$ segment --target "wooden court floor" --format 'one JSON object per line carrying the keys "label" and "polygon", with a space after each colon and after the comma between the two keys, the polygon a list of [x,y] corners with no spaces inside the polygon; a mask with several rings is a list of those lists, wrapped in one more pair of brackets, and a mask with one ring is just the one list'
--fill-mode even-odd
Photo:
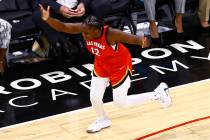
{"label": "wooden court floor", "polygon": [[[210,116],[210,79],[176,87],[170,88],[171,95],[173,99],[172,107],[165,109],[161,109],[160,104],[155,102],[150,102],[137,106],[125,109],[119,109],[112,104],[114,103],[108,103],[104,105],[112,121],[112,126],[98,133],[92,134],[86,133],[86,128],[95,118],[95,114],[92,108],[88,108],[58,115],[13,126],[2,128],[0,130],[0,140],[133,140],[154,132],[193,120],[205,117]],[[208,117],[207,119],[180,126],[163,132],[147,138],[145,140],[210,140],[210,120]]]}

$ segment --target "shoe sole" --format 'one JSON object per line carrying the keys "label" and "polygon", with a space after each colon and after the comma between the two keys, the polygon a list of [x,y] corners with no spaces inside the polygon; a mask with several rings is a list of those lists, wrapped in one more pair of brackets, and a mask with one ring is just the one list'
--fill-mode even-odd
{"label": "shoe sole", "polygon": [[109,128],[111,125],[104,127],[97,131],[88,130],[85,132],[90,133],[96,133],[102,130],[102,129]]}

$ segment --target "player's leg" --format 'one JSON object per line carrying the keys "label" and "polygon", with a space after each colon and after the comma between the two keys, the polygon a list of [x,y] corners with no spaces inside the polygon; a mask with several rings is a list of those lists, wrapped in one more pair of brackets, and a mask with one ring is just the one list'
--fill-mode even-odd
{"label": "player's leg", "polygon": [[113,90],[113,100],[116,106],[120,107],[124,108],[122,107],[127,107],[139,104],[145,103],[147,101],[152,100],[159,99],[159,94],[158,94],[155,92],[141,93],[143,94],[129,95],[128,97],[127,93],[130,86],[131,80],[129,76],[127,76],[126,80],[118,87],[114,89]]}
{"label": "player's leg", "polygon": [[92,106],[94,109],[96,113],[96,118],[99,119],[104,119],[106,116],[103,106],[103,98],[105,90],[109,81],[108,78],[104,78],[96,77],[93,76],[91,81],[90,98],[90,99]]}
{"label": "player's leg", "polygon": [[92,133],[100,131],[103,128],[109,127],[111,125],[111,121],[108,118],[104,110],[103,105],[103,98],[105,90],[109,82],[109,79],[107,78],[102,78],[93,76],[91,81],[90,98],[91,103],[96,113],[96,121],[94,122],[88,127],[87,132]]}
{"label": "player's leg", "polygon": [[130,77],[128,76],[122,85],[114,89],[113,90],[113,99],[115,104],[119,107],[128,107],[130,106],[142,104],[148,101],[152,101],[156,100],[161,101],[161,102],[163,105],[163,107],[167,107],[170,105],[171,101],[171,99],[168,93],[168,87],[165,83],[161,83],[154,91],[150,92],[142,93],[141,94],[129,95],[128,97],[127,93],[130,86],[130,81],[131,83]]}

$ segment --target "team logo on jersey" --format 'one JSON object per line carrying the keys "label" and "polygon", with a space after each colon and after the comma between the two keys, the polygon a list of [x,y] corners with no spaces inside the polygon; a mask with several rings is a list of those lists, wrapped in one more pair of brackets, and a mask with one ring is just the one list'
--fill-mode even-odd
{"label": "team logo on jersey", "polygon": [[91,41],[86,41],[87,45],[90,46],[94,46],[103,50],[105,49],[105,46],[97,42]]}

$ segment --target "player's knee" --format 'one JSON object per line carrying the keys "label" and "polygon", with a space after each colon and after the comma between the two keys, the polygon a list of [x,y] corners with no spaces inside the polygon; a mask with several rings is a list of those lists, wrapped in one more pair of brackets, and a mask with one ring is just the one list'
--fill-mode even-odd
{"label": "player's knee", "polygon": [[126,102],[119,100],[114,100],[114,103],[117,107],[122,108],[126,108],[127,107]]}
{"label": "player's knee", "polygon": [[97,95],[91,94],[90,95],[90,99],[91,103],[101,103],[102,102],[102,98],[101,100]]}
{"label": "player's knee", "polygon": [[115,105],[120,108],[126,108],[127,106],[127,102],[126,97],[122,94],[118,94],[122,92],[116,92],[116,90],[113,94],[113,99],[114,105]]}

